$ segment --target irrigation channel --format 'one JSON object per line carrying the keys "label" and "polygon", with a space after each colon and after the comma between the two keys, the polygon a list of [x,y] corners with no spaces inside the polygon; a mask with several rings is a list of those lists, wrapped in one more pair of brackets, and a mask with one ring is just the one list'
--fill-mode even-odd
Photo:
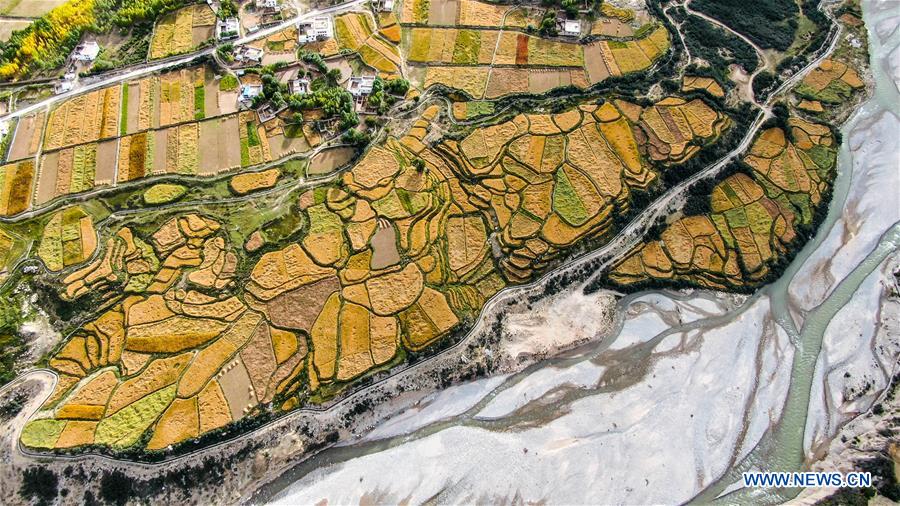
{"label": "irrigation channel", "polygon": [[[776,504],[794,497],[799,490],[732,490],[743,472],[750,470],[795,471],[809,466],[804,439],[812,413],[810,398],[825,330],[866,280],[900,249],[900,222],[885,224],[866,251],[860,253],[828,294],[798,320],[790,313],[792,285],[814,282],[804,265],[812,258],[830,251],[827,239],[845,211],[851,191],[896,208],[896,198],[877,193],[897,190],[851,187],[854,169],[850,133],[884,115],[900,116],[900,94],[887,62],[900,50],[900,28],[882,39],[874,32],[878,23],[897,25],[899,17],[873,0],[863,0],[864,17],[868,27],[872,70],[876,84],[873,97],[843,126],[844,141],[838,156],[838,173],[829,212],[818,233],[795,258],[781,278],[746,300],[701,291],[685,294],[657,291],[629,295],[619,300],[614,326],[603,338],[562,357],[542,361],[518,373],[456,386],[450,396],[436,398],[447,404],[441,413],[408,418],[394,429],[326,450],[289,470],[250,497],[250,503],[311,502],[324,497],[338,502],[364,494],[373,501],[433,499],[452,501],[524,501],[585,502],[619,497],[619,502],[670,502]],[[768,366],[755,347],[748,357],[756,360],[748,398],[729,406],[732,426],[719,429],[733,433],[708,436],[722,400],[689,398],[691,405],[668,409],[654,379],[664,368],[650,369],[673,352],[654,350],[679,336],[688,356],[722,352],[722,347],[710,350],[685,336],[711,336],[716,330],[729,329],[738,358],[744,341],[762,350],[784,335],[783,345],[776,354],[783,363]],[[628,427],[654,428],[662,432],[663,444],[677,446],[678,429],[689,439],[692,430],[706,430],[710,448],[690,448],[685,452],[631,455],[636,447],[618,441],[630,437],[643,438],[639,445],[650,446],[660,439],[651,431],[637,434]],[[584,423],[585,418],[599,426],[617,418],[623,421],[600,435],[581,427],[590,437],[568,439],[568,447],[586,446],[589,458],[559,446],[542,448],[546,455],[535,465],[527,449],[541,447],[542,429],[562,441],[572,426]],[[636,339],[627,315],[654,299],[679,306],[679,322],[639,327],[646,334]],[[706,358],[722,364],[701,370],[711,385],[728,383],[742,372],[731,368],[733,356]],[[698,474],[697,481],[686,486],[670,481],[670,496],[657,496],[634,489],[646,485],[666,486],[666,475],[676,475],[680,466]],[[638,402],[627,396],[639,386],[658,412],[641,412],[641,417],[657,417],[655,422],[630,421]],[[757,406],[765,387],[764,374],[775,384],[779,369],[784,375],[782,393]],[[626,473],[645,475],[631,487],[629,478],[600,480],[594,477],[612,474],[616,466],[631,466]],[[732,387],[709,391],[709,397],[728,397],[741,387],[736,379]],[[707,307],[701,316],[681,320],[683,309]],[[753,418],[765,409],[775,415],[760,428]],[[555,495],[562,489],[581,486],[583,496]],[[728,449],[718,461],[708,455],[720,444]],[[900,209],[883,209],[893,222],[900,218]],[[710,418],[710,424],[696,428],[694,416]],[[762,306],[764,325],[750,325]],[[689,413],[691,421],[680,426],[676,419]],[[505,453],[505,446],[517,446],[518,455]],[[878,308],[870,308],[870,313],[859,317],[873,319]],[[523,398],[511,403],[510,393]]]}

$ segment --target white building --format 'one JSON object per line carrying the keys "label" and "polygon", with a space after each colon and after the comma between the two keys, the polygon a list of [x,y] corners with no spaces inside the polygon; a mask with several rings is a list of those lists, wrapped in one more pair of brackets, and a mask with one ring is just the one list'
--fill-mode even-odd
{"label": "white building", "polygon": [[302,95],[309,93],[310,82],[309,79],[303,78],[297,78],[299,79],[294,79],[289,82],[289,90],[291,94]]}
{"label": "white building", "polygon": [[354,76],[349,79],[347,87],[348,91],[355,97],[359,97],[371,94],[375,80],[375,76]]}
{"label": "white building", "polygon": [[394,4],[394,0],[381,0],[380,3],[380,10],[384,12],[389,12],[393,10]]}
{"label": "white building", "polygon": [[264,53],[264,49],[247,46],[243,46],[235,51],[234,56],[236,61],[243,63],[261,63]]}
{"label": "white building", "polygon": [[258,9],[279,9],[279,4],[278,0],[256,0],[255,4]]}
{"label": "white building", "polygon": [[581,20],[561,20],[561,26],[560,35],[566,36],[577,37],[581,35]]}
{"label": "white building", "polygon": [[90,62],[95,60],[99,53],[100,49],[97,42],[92,41],[90,42],[86,42],[77,46],[71,57],[76,61]]}
{"label": "white building", "polygon": [[216,37],[221,40],[235,38],[239,36],[240,24],[238,18],[231,17],[224,20],[218,20],[216,26]]}
{"label": "white building", "polygon": [[241,92],[239,96],[239,102],[247,106],[253,103],[253,99],[261,94],[263,90],[263,86],[260,84],[245,84],[241,86]]}
{"label": "white building", "polygon": [[55,89],[55,94],[61,94],[70,91],[74,88],[74,81],[70,80],[62,80],[56,84]]}
{"label": "white building", "polygon": [[321,16],[308,21],[298,23],[299,43],[302,44],[329,39],[333,37],[333,27],[331,18],[326,16]]}

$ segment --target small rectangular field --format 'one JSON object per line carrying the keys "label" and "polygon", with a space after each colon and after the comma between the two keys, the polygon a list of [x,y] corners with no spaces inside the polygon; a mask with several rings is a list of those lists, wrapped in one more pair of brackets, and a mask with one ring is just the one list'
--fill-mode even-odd
{"label": "small rectangular field", "polygon": [[20,119],[16,127],[14,138],[9,150],[8,157],[8,161],[15,161],[34,156],[39,149],[43,133],[45,116],[45,112],[40,112]]}
{"label": "small rectangular field", "polygon": [[0,168],[0,216],[12,216],[25,211],[31,207],[32,189],[34,178],[34,160],[25,160],[20,162],[5,165]]}
{"label": "small rectangular field", "polygon": [[0,15],[5,16],[29,18],[36,18],[40,17],[66,2],[66,0],[2,0],[0,3]]}
{"label": "small rectangular field", "polygon": [[150,60],[187,52],[214,36],[216,18],[215,14],[207,4],[195,4],[164,15],[156,25],[151,42],[149,53]]}

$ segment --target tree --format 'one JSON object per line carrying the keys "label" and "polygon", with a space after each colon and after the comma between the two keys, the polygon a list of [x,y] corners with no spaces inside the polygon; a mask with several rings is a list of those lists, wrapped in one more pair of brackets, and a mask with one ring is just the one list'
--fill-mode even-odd
{"label": "tree", "polygon": [[58,492],[58,478],[54,472],[44,467],[30,467],[23,472],[23,478],[20,490],[20,495],[25,498],[32,499],[36,499],[38,504],[50,504],[57,498]]}
{"label": "tree", "polygon": [[223,19],[231,17],[236,17],[238,13],[238,5],[232,0],[222,0],[220,4],[220,8],[217,14],[219,18]]}
{"label": "tree", "polygon": [[556,36],[558,33],[558,28],[556,18],[556,11],[548,11],[545,15],[541,22],[539,29],[539,34],[546,36]]}
{"label": "tree", "polygon": [[338,82],[340,82],[342,75],[340,69],[336,68],[332,68],[327,71],[326,76],[327,81],[333,86],[336,86]]}

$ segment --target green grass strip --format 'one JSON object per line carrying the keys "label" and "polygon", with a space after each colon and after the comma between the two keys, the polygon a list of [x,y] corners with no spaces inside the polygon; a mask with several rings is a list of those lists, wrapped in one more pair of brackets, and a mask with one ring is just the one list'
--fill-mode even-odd
{"label": "green grass strip", "polygon": [[260,140],[257,132],[255,122],[247,122],[248,146],[253,147],[260,145]]}
{"label": "green grass strip", "polygon": [[196,120],[201,120],[205,118],[205,89],[203,85],[195,86],[194,95],[194,109],[195,107],[194,115]]}
{"label": "green grass strip", "polygon": [[127,132],[128,103],[129,86],[128,83],[123,83],[122,94],[121,114],[120,119],[120,135],[125,136]]}

